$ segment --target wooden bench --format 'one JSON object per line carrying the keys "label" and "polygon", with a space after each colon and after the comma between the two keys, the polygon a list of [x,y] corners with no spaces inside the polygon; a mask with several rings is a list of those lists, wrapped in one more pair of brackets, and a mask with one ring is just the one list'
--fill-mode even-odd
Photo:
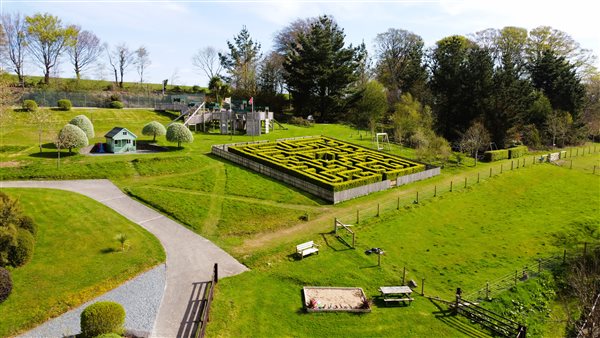
{"label": "wooden bench", "polygon": [[385,298],[384,301],[387,302],[404,302],[408,301],[409,303],[415,300],[412,298],[408,297],[410,298]]}
{"label": "wooden bench", "polygon": [[296,253],[300,256],[301,260],[304,256],[309,255],[313,253],[317,253],[318,254],[319,249],[318,251],[317,245],[312,241],[308,241],[310,242],[303,243],[296,246]]}

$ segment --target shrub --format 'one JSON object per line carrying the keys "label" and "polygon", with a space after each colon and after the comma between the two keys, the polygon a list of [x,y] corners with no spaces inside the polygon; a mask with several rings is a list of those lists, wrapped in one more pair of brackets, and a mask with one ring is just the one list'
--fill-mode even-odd
{"label": "shrub", "polygon": [[483,161],[489,162],[496,161],[504,159],[508,159],[509,154],[508,149],[502,149],[498,150],[487,151],[484,153],[484,157]]}
{"label": "shrub", "polygon": [[27,216],[24,216],[19,219],[19,228],[26,230],[31,233],[34,237],[37,235],[37,225],[31,217]]}
{"label": "shrub", "polygon": [[10,274],[10,272],[4,268],[0,267],[0,303],[4,302],[9,296],[11,294],[12,290],[12,285],[13,287],[12,280]]}
{"label": "shrub", "polygon": [[72,104],[70,100],[66,99],[60,99],[62,100],[58,100],[57,105],[59,109],[59,110],[66,111],[70,111],[72,107]]}
{"label": "shrub", "polygon": [[308,127],[312,126],[311,122],[308,120],[301,117],[297,117],[295,116],[290,119],[289,123],[295,125],[301,126]]}
{"label": "shrub", "polygon": [[76,126],[71,124],[67,124],[60,130],[59,134],[55,143],[59,148],[68,148],[70,153],[73,148],[84,147],[88,145],[88,139],[84,131],[80,128]]}
{"label": "shrub", "polygon": [[100,301],[102,302],[97,302],[85,308],[81,314],[81,318],[80,322],[82,335],[85,337],[95,337],[100,335],[114,333],[119,334],[123,333],[124,329],[123,327],[125,320],[125,311],[119,303],[107,301]]}
{"label": "shrub", "polygon": [[111,333],[102,334],[95,337],[96,338],[122,338],[122,336],[120,334],[114,333],[111,332]]}
{"label": "shrub", "polygon": [[34,245],[35,241],[33,236],[28,230],[24,229],[18,229],[16,238],[17,240],[16,246],[11,246],[9,250],[9,261],[12,266],[17,267],[21,266],[25,264],[32,258],[34,250]]}
{"label": "shrub", "polygon": [[85,133],[89,140],[89,138],[93,138],[95,135],[94,128],[92,123],[88,117],[84,115],[79,115],[75,117],[68,123],[78,127],[85,132]]}
{"label": "shrub", "polygon": [[180,148],[182,142],[188,143],[192,143],[194,139],[193,135],[187,127],[181,123],[173,123],[168,126],[166,133],[166,137],[169,142],[177,142]]}
{"label": "shrub", "polygon": [[36,111],[38,108],[38,107],[37,103],[33,100],[24,100],[23,103],[23,108],[25,111],[32,112]]}
{"label": "shrub", "polygon": [[121,96],[118,94],[111,94],[109,99],[111,100],[109,101],[121,101]]}
{"label": "shrub", "polygon": [[153,136],[153,141],[155,141],[157,135],[158,136],[162,136],[166,134],[166,128],[160,123],[156,121],[152,121],[145,125],[142,130],[142,134],[148,136]]}
{"label": "shrub", "polygon": [[528,150],[527,146],[517,146],[508,149],[509,153],[509,158],[511,159],[520,157],[525,155],[528,151]]}
{"label": "shrub", "polygon": [[124,104],[120,101],[111,101],[109,105],[109,108],[116,109],[122,109],[124,108]]}

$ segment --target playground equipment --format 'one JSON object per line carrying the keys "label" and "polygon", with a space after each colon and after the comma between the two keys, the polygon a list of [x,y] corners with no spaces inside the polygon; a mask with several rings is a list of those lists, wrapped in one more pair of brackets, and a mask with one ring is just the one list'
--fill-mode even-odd
{"label": "playground equipment", "polygon": [[[355,247],[355,232],[350,229],[351,225],[347,225],[342,223],[336,218],[335,217],[334,224],[334,233],[339,240],[343,242],[349,247],[354,249]],[[338,229],[343,230],[345,230],[347,235],[350,235],[352,238],[351,244],[343,238],[343,233],[338,234]]]}

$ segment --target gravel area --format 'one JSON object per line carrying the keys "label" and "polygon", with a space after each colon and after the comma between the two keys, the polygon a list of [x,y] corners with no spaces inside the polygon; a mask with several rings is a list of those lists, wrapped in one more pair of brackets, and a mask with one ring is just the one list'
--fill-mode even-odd
{"label": "gravel area", "polygon": [[141,337],[148,337],[152,331],[154,324],[165,289],[166,275],[166,265],[162,264],[157,267],[140,275],[117,288],[86,303],[23,334],[18,337],[69,337],[80,333],[80,316],[85,307],[95,302],[108,300],[120,303],[126,311],[125,327],[128,333]]}

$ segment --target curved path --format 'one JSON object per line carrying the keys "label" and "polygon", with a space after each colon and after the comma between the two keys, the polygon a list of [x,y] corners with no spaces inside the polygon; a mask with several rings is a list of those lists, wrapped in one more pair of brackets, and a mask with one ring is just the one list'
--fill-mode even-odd
{"label": "curved path", "polygon": [[85,195],[113,209],[130,220],[145,228],[158,238],[166,251],[166,263],[167,269],[166,288],[151,337],[182,337],[189,336],[192,332],[191,316],[198,308],[198,300],[199,286],[204,284],[211,279],[214,263],[219,263],[219,276],[223,277],[238,274],[248,269],[213,243],[152,209],[130,198],[108,180],[70,180],[68,181],[6,181],[0,182],[0,188],[16,187],[21,188],[50,188],[71,191]]}

